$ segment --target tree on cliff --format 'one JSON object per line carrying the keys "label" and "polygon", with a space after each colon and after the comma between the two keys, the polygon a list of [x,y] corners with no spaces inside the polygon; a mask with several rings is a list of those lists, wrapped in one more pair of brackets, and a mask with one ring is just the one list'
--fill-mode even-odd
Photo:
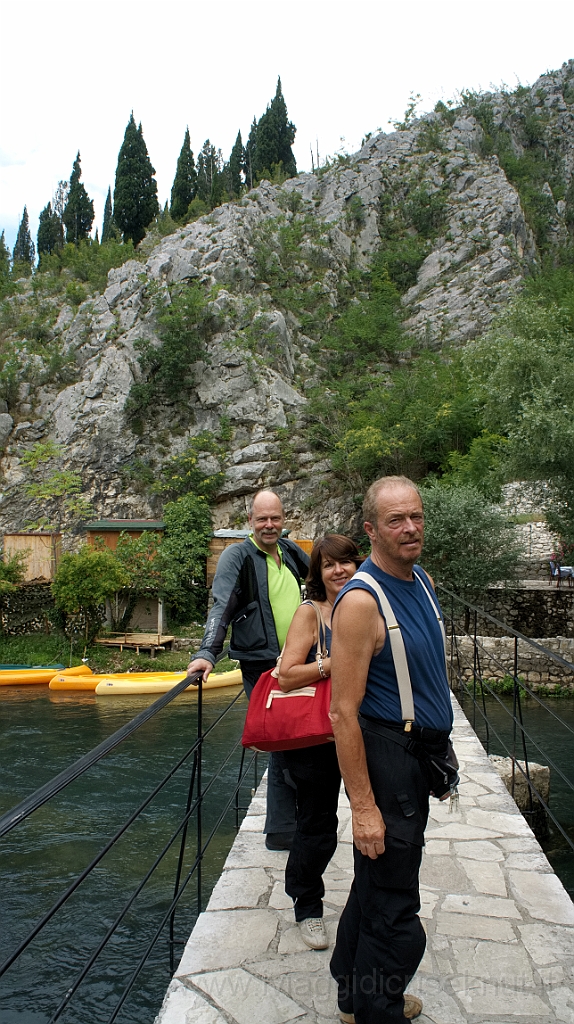
{"label": "tree on cliff", "polygon": [[10,271],[10,254],[5,242],[5,231],[3,230],[0,236],[0,288],[4,281],[8,278]]}
{"label": "tree on cliff", "polygon": [[2,299],[12,291],[12,283],[10,273],[11,266],[10,257],[10,253],[5,241],[5,233],[3,229],[0,235],[0,300]]}
{"label": "tree on cliff", "polygon": [[157,183],[154,176],[156,172],[151,164],[143,136],[141,123],[137,127],[132,112],[118,157],[113,200],[114,218],[118,228],[122,231],[124,243],[131,239],[136,246],[144,237],[145,230],[160,210],[157,198]]}
{"label": "tree on cliff", "polygon": [[181,219],[185,217],[190,203],[195,197],[197,186],[197,173],[193,154],[190,144],[189,128],[186,128],[184,139],[177,163],[175,175],[171,191],[171,198],[170,213],[173,219]]}
{"label": "tree on cliff", "polygon": [[217,150],[207,137],[202,147],[202,151],[197,158],[197,182],[196,197],[209,204],[212,210],[221,203],[223,183],[220,179],[222,162],[221,157],[221,150]]}
{"label": "tree on cliff", "polygon": [[242,141],[241,131],[239,131],[230,155],[228,167],[228,174],[229,186],[231,194],[234,198],[240,196],[242,185],[241,172],[243,168],[245,156]]}
{"label": "tree on cliff", "polygon": [[59,180],[52,202],[53,211],[59,218],[62,222],[65,208],[67,203],[70,186],[68,180]]}
{"label": "tree on cliff", "polygon": [[279,167],[286,178],[297,175],[296,161],[291,148],[295,138],[296,130],[295,125],[288,120],[287,108],[282,92],[281,81],[278,77],[276,94],[257,124],[255,152],[253,162],[253,174],[259,179],[265,176],[271,176],[275,167]]}
{"label": "tree on cliff", "polygon": [[245,177],[245,182],[249,189],[253,187],[254,181],[254,165],[256,145],[257,129],[257,121],[254,116],[250,131],[249,137],[244,149],[243,165],[243,169]]}
{"label": "tree on cliff", "polygon": [[30,234],[28,213],[25,205],[19,227],[15,244],[12,255],[13,267],[17,274],[28,276],[31,274],[35,258],[35,247]]}
{"label": "tree on cliff", "polygon": [[63,228],[61,218],[53,211],[51,201],[47,205],[41,212],[39,218],[39,224],[37,236],[37,249],[39,257],[45,254],[49,255],[55,251],[61,249],[63,244]]}
{"label": "tree on cliff", "polygon": [[111,190],[109,186],[104,209],[101,243],[103,243],[119,237],[119,232],[113,216],[112,197]]}
{"label": "tree on cliff", "polygon": [[550,485],[550,502],[545,514],[550,529],[566,543],[574,544],[574,338],[570,280],[567,294],[557,305],[553,296],[544,304],[538,299],[520,298],[495,323],[489,333],[466,346],[463,357],[480,402],[486,428],[508,438],[504,453],[504,468],[509,479],[546,480]]}
{"label": "tree on cliff", "polygon": [[93,202],[89,197],[81,180],[81,165],[80,154],[78,150],[70,179],[70,185],[67,200],[62,219],[66,229],[66,242],[78,244],[80,240],[85,239],[89,236],[94,218],[94,209]]}

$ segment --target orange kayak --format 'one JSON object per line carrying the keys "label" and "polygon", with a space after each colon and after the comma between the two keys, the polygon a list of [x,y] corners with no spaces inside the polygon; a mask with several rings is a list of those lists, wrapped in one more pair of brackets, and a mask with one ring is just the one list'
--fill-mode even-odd
{"label": "orange kayak", "polygon": [[[0,685],[9,686],[29,684],[49,684],[55,674],[54,668],[41,669],[3,670],[0,674]],[[86,665],[81,665],[58,671],[58,675],[64,677],[74,674],[76,676],[86,676],[91,675],[91,669]]]}

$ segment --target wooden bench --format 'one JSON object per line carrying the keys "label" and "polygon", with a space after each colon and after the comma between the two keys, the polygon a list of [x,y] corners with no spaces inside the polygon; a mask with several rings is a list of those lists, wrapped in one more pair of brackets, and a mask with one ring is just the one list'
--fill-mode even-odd
{"label": "wooden bench", "polygon": [[167,649],[171,649],[175,637],[156,633],[127,633],[114,633],[108,634],[104,637],[96,639],[96,643],[101,645],[119,647],[121,652],[124,648],[135,649],[138,656],[140,649],[149,649],[151,657],[155,657],[156,651],[163,651]]}

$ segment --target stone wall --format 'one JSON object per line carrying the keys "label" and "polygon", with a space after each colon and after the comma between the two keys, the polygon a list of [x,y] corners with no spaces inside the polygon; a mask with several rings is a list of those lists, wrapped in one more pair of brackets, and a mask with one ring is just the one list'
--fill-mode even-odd
{"label": "stone wall", "polygon": [[[494,617],[502,621],[507,626],[529,637],[552,636],[574,637],[574,588],[563,585],[561,587],[541,585],[537,587],[519,587],[502,590],[492,589],[478,602],[479,606]],[[478,616],[477,633],[488,636],[500,636],[503,630],[483,616]],[[465,631],[464,614],[456,614],[457,607],[455,604],[455,632]],[[450,599],[439,591],[439,595],[447,620],[450,613]]]}
{"label": "stone wall", "polygon": [[54,601],[51,591],[51,586],[49,582],[41,583],[23,583],[15,592],[3,595],[0,601],[0,631],[6,635],[23,635],[43,631],[50,631],[50,614],[54,607]]}
{"label": "stone wall", "polygon": [[[546,655],[523,641],[518,641],[517,675],[534,689],[543,686],[553,690],[557,686],[574,690],[574,638],[560,636],[538,639],[537,643],[560,656],[572,664],[572,668],[568,669],[559,665]],[[514,637],[503,637],[477,636],[477,644],[482,678],[500,680],[514,672]],[[447,638],[449,664],[452,656],[454,664],[451,681],[454,686],[459,671],[465,681],[473,677],[474,645],[472,639],[466,636],[456,636],[454,652],[451,652],[451,637]]]}

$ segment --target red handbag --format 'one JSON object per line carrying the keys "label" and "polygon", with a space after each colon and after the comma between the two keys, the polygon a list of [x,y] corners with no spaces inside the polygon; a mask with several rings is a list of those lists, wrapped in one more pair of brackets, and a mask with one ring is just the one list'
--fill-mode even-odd
{"label": "red handbag", "polygon": [[[249,703],[242,738],[242,746],[266,752],[280,751],[319,745],[333,740],[333,732],[329,714],[331,698],[331,681],[329,677],[315,684],[286,692],[280,689],[277,682],[279,671],[277,667],[262,673],[253,690]],[[318,652],[316,657],[327,657],[325,644],[323,624],[319,609],[314,605],[318,620]]]}

